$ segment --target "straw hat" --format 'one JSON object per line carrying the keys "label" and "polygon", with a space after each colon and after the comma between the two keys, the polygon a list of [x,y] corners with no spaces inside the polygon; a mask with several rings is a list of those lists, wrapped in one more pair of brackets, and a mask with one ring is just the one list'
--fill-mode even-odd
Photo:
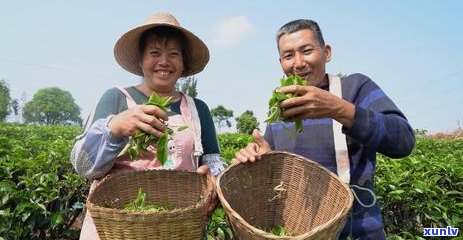
{"label": "straw hat", "polygon": [[186,63],[189,67],[188,71],[184,71],[182,74],[183,77],[195,74],[203,70],[209,60],[209,51],[207,47],[199,37],[182,27],[180,25],[174,16],[168,13],[155,13],[148,18],[144,23],[122,35],[116,43],[114,49],[115,58],[119,65],[128,71],[139,76],[143,76],[143,73],[140,62],[141,57],[138,50],[139,40],[143,32],[151,28],[159,26],[168,26],[180,30],[186,37],[188,51],[191,55],[188,62]]}

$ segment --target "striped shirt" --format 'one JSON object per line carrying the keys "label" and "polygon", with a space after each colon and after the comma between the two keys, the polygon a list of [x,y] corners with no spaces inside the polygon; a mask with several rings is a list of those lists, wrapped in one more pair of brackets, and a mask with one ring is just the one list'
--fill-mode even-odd
{"label": "striped shirt", "polygon": [[[374,178],[376,166],[376,153],[380,153],[392,158],[401,158],[410,154],[415,144],[414,132],[404,115],[387,95],[369,78],[361,74],[354,74],[341,79],[342,93],[342,98],[355,105],[355,113],[352,126],[348,129],[343,127],[342,131],[346,135],[349,155],[351,180],[350,184],[354,184],[374,191]],[[292,137],[285,131],[285,127],[293,128],[294,123],[279,122],[267,126],[264,137],[274,150],[282,150],[299,154],[319,163],[334,173],[337,172],[332,125],[332,119],[327,118],[323,119],[307,119],[303,121],[303,131]],[[355,200],[352,210],[352,234],[355,239],[385,239],[383,228],[382,217],[378,202],[372,208],[364,208]],[[372,202],[372,197],[364,191],[355,191],[363,203],[368,204]],[[350,234],[351,224],[351,219],[349,218],[341,234],[341,239],[345,238]],[[319,87],[325,90],[330,90],[327,83]]]}

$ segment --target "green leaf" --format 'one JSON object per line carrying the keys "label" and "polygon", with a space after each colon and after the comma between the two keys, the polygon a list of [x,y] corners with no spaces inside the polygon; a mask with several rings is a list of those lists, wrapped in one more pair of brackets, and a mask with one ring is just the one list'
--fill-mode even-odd
{"label": "green leaf", "polygon": [[[148,146],[153,142],[157,142],[158,159],[160,155],[161,157],[160,161],[163,166],[167,158],[165,155],[167,154],[167,150],[162,147],[161,148],[158,146],[167,146],[167,142],[159,143],[160,139],[152,135],[139,130],[138,130],[134,136],[133,135],[130,142],[129,140],[129,147],[128,152],[131,159],[135,160],[142,151],[147,151]],[[168,106],[170,101],[172,97],[168,96],[164,97],[160,97],[153,91],[146,105],[154,105],[160,108],[165,111],[168,111]],[[173,134],[173,130],[169,128],[166,132],[168,135]],[[125,153],[124,151],[121,153]]]}
{"label": "green leaf", "polygon": [[301,121],[297,121],[296,123],[295,121],[295,128],[297,133],[300,133],[301,132],[303,127]]}
{"label": "green leaf", "polygon": [[220,228],[217,228],[217,232],[216,230],[218,236],[219,236],[220,239],[227,239],[225,237],[225,233],[222,228],[218,227]]}
{"label": "green leaf", "polygon": [[75,202],[72,207],[72,208],[76,210],[81,209],[85,208],[84,207],[84,204],[81,202]]}
{"label": "green leaf", "polygon": [[181,126],[177,128],[177,132],[180,132],[189,128],[188,127],[187,125],[182,125],[184,126]]}
{"label": "green leaf", "polygon": [[164,165],[168,158],[168,145],[167,147],[169,135],[167,132],[162,134],[157,143],[156,150],[157,148],[157,158],[161,164],[162,165]]}
{"label": "green leaf", "polygon": [[63,223],[64,219],[63,218],[63,214],[59,212],[57,212],[53,214],[51,218],[51,227],[54,228],[55,228],[62,223]]}
{"label": "green leaf", "polygon": [[[296,97],[291,94],[285,94],[278,91],[278,89],[273,91],[271,98],[269,100],[269,109],[268,116],[265,122],[272,123],[277,121],[282,120],[281,113],[284,109],[283,109],[278,105],[285,100],[294,97]],[[280,87],[294,85],[307,85],[306,81],[300,77],[296,75],[290,75],[280,79]],[[296,133],[300,133],[302,131],[303,127],[302,123],[298,120],[295,124]]]}
{"label": "green leaf", "polygon": [[444,194],[449,195],[463,195],[462,192],[453,190],[452,191],[448,191]]}
{"label": "green leaf", "polygon": [[277,236],[287,236],[287,234],[283,227],[284,226],[278,225],[275,226],[269,231],[273,234]]}

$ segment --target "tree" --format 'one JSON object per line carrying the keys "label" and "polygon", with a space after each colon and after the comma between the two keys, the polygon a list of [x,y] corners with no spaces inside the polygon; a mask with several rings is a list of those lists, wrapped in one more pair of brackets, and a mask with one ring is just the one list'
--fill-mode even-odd
{"label": "tree", "polygon": [[215,124],[219,131],[217,132],[220,132],[220,128],[225,125],[229,127],[231,127],[231,122],[228,120],[233,117],[233,110],[229,110],[222,106],[223,105],[219,105],[215,108],[211,109],[211,115],[213,119]]}
{"label": "tree", "polygon": [[10,108],[11,109],[13,116],[14,114],[15,121],[18,121],[19,115],[19,110],[20,106],[19,105],[18,99],[14,99],[11,101]]}
{"label": "tree", "polygon": [[37,91],[34,95],[32,100],[26,103],[23,109],[23,117],[26,123],[37,123],[42,125],[61,124],[69,124],[73,123],[81,125],[82,121],[80,117],[80,107],[75,103],[71,94],[67,91],[62,90],[56,87],[52,87],[50,88],[44,88]]}
{"label": "tree", "polygon": [[196,97],[198,95],[197,88],[197,80],[194,76],[190,76],[188,77],[179,79],[176,84],[175,87],[176,91],[180,91],[192,97]]}
{"label": "tree", "polygon": [[10,90],[5,80],[0,80],[0,122],[1,122],[5,121],[6,117],[10,114],[11,104]]}
{"label": "tree", "polygon": [[251,134],[253,130],[257,128],[259,125],[259,124],[256,117],[254,116],[252,111],[248,110],[247,110],[238,117],[234,119],[237,121],[236,127],[239,133]]}
{"label": "tree", "polygon": [[347,77],[349,75],[341,73],[338,73],[335,75],[341,78]]}
{"label": "tree", "polygon": [[19,103],[17,99],[13,99],[11,102],[11,110],[12,110],[14,115],[17,116],[19,113]]}
{"label": "tree", "polygon": [[11,108],[12,114],[14,117],[14,121],[17,122],[21,123],[23,122],[23,118],[22,115],[24,107],[27,101],[27,93],[25,92],[23,92],[20,98],[14,98],[11,102]]}

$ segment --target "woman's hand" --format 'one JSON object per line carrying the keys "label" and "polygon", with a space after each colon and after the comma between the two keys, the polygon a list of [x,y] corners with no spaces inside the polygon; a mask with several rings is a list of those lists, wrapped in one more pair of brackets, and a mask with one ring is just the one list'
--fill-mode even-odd
{"label": "woman's hand", "polygon": [[137,105],[114,116],[108,123],[108,127],[113,135],[118,138],[133,136],[137,130],[140,130],[153,135],[160,137],[163,132],[167,129],[166,125],[164,123],[168,119],[167,115],[163,110],[156,106],[152,105]]}
{"label": "woman's hand", "polygon": [[255,142],[251,143],[250,143],[244,148],[235,153],[235,158],[231,159],[234,163],[243,162],[243,163],[248,161],[253,162],[260,159],[262,154],[263,154],[272,150],[268,142],[263,139],[258,130],[255,129],[252,134],[254,138]]}
{"label": "woman's hand", "polygon": [[[219,202],[219,200],[217,196],[215,178],[211,176],[210,177],[213,182],[213,189],[211,201],[207,209],[209,215],[215,208],[216,208]],[[202,165],[197,168],[196,172],[200,174],[206,174],[204,175],[210,174],[210,171],[208,166],[206,165]]]}

